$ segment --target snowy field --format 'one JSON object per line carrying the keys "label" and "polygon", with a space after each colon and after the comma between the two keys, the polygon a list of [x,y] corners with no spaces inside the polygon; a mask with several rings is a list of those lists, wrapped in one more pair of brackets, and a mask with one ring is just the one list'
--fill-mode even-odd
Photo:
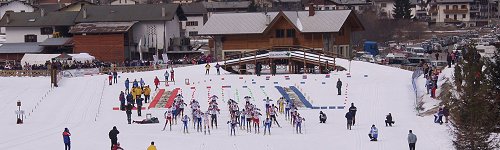
{"label": "snowy field", "polygon": [[[128,77],[131,81],[142,78],[154,89],[153,80],[156,75],[161,79],[165,70],[148,72],[119,74],[119,83],[109,86],[105,75],[68,78],[64,79],[58,88],[50,89],[48,77],[28,78],[0,78],[0,93],[3,97],[0,105],[2,116],[0,126],[4,131],[0,139],[0,150],[55,149],[63,149],[62,131],[66,126],[71,131],[72,148],[76,150],[109,149],[110,145],[108,133],[114,125],[120,132],[118,139],[124,149],[131,150],[146,149],[150,142],[154,141],[158,149],[221,150],[297,150],[312,149],[329,150],[333,149],[352,150],[397,150],[408,149],[407,134],[410,129],[418,136],[417,149],[436,150],[452,150],[451,137],[446,126],[433,123],[433,116],[417,117],[414,107],[415,96],[411,84],[411,72],[389,67],[362,62],[352,62],[350,79],[346,76],[346,72],[333,72],[330,78],[325,78],[325,74],[309,75],[307,79],[302,79],[302,75],[276,75],[267,80],[265,75],[259,77],[248,75],[215,75],[215,69],[211,69],[211,75],[204,75],[204,65],[179,68],[175,68],[176,85],[160,86],[169,90],[180,87],[187,102],[192,96],[201,103],[202,110],[207,110],[207,95],[219,95],[219,106],[221,110],[219,117],[219,128],[212,131],[211,136],[196,132],[190,123],[190,134],[183,134],[181,122],[173,126],[171,131],[161,131],[164,123],[163,114],[165,109],[142,110],[143,117],[138,117],[134,110],[132,120],[142,120],[147,112],[160,119],[160,124],[127,124],[125,112],[111,109],[119,106],[118,96],[120,91],[124,90],[124,80]],[[223,102],[229,99],[239,100],[242,108],[243,96],[253,96],[252,102],[263,110],[264,104],[263,99],[267,96],[275,100],[281,96],[275,86],[298,86],[314,106],[344,106],[354,102],[357,107],[356,124],[351,130],[346,130],[345,109],[321,110],[329,116],[326,124],[319,124],[319,110],[315,109],[299,108],[299,113],[306,119],[303,129],[303,134],[294,134],[292,126],[282,115],[277,116],[282,128],[273,127],[271,136],[263,136],[263,127],[260,134],[248,133],[242,130],[236,130],[238,136],[229,136],[226,122],[229,118],[227,104]],[[14,112],[17,108],[15,104],[20,99],[23,104],[22,109],[26,111],[27,116],[23,125],[16,125]],[[371,142],[367,135],[372,124],[379,128],[379,141]],[[389,111],[396,122],[393,127],[385,127],[384,120]],[[339,77],[343,82],[343,95],[338,96],[335,85]],[[344,60],[337,60],[338,64],[348,67],[348,63]],[[185,79],[189,79],[191,85],[184,85]],[[284,76],[289,76],[291,80],[286,80]],[[223,89],[222,86],[232,86]],[[188,114],[191,110],[185,109]]]}

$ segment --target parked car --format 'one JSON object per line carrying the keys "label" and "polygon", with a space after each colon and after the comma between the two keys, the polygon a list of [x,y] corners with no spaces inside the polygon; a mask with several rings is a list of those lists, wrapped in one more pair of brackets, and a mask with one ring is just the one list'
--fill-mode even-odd
{"label": "parked car", "polygon": [[435,60],[430,62],[431,66],[435,66],[439,68],[447,66],[447,61],[439,60]]}

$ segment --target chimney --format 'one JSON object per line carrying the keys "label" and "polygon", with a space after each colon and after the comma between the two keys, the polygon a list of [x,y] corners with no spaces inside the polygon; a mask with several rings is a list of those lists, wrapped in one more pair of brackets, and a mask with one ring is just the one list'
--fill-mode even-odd
{"label": "chimney", "polygon": [[87,19],[87,11],[85,7],[83,10],[83,19]]}
{"label": "chimney", "polygon": [[313,3],[309,3],[309,11],[308,9],[309,13],[309,16],[314,16],[315,15],[315,11],[314,4]]}
{"label": "chimney", "polygon": [[6,23],[9,24],[11,22],[10,17],[10,13],[8,12],[5,14],[6,18]]}
{"label": "chimney", "polygon": [[164,7],[162,7],[162,11],[161,14],[162,12],[162,17],[165,17],[165,11],[166,11]]}
{"label": "chimney", "polygon": [[45,15],[45,10],[44,9],[40,9],[41,18],[42,17],[46,16]]}

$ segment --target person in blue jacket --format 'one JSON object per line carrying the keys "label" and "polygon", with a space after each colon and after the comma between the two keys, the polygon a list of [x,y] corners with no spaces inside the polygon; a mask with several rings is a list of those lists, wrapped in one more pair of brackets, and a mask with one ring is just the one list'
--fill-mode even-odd
{"label": "person in blue jacket", "polygon": [[135,79],[134,79],[133,83],[133,87],[138,87],[139,85],[138,81]]}
{"label": "person in blue jacket", "polygon": [[145,82],[141,77],[140,80],[140,84],[141,88],[144,88],[145,84]]}
{"label": "person in blue jacket", "polygon": [[129,86],[130,82],[128,78],[125,80],[125,90],[127,93],[131,91],[129,91]]}
{"label": "person in blue jacket", "polygon": [[369,134],[368,134],[372,142],[373,141],[377,141],[378,135],[378,129],[374,126],[376,125],[372,125],[371,129]]}
{"label": "person in blue jacket", "polygon": [[65,146],[65,150],[70,150],[71,148],[71,142],[70,137],[71,135],[68,128],[65,128],[63,134],[62,133],[63,137],[63,138]]}

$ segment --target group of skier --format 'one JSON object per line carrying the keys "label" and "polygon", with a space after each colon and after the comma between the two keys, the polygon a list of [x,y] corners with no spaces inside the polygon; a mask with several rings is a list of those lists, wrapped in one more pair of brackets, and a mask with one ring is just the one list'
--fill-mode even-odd
{"label": "group of skier", "polygon": [[[132,84],[132,88],[133,89],[129,90],[130,82],[128,78],[125,81],[125,92],[121,91],[119,96],[120,106],[120,110],[125,111],[126,111],[128,123],[131,124],[131,120],[132,110],[135,106],[137,108],[137,112],[138,116],[142,116],[141,110],[142,112],[143,100],[146,104],[150,99],[151,89],[148,84],[147,86],[145,83],[143,79],[141,78],[139,82],[135,79],[134,80]],[[127,95],[124,95],[126,91]]]}

